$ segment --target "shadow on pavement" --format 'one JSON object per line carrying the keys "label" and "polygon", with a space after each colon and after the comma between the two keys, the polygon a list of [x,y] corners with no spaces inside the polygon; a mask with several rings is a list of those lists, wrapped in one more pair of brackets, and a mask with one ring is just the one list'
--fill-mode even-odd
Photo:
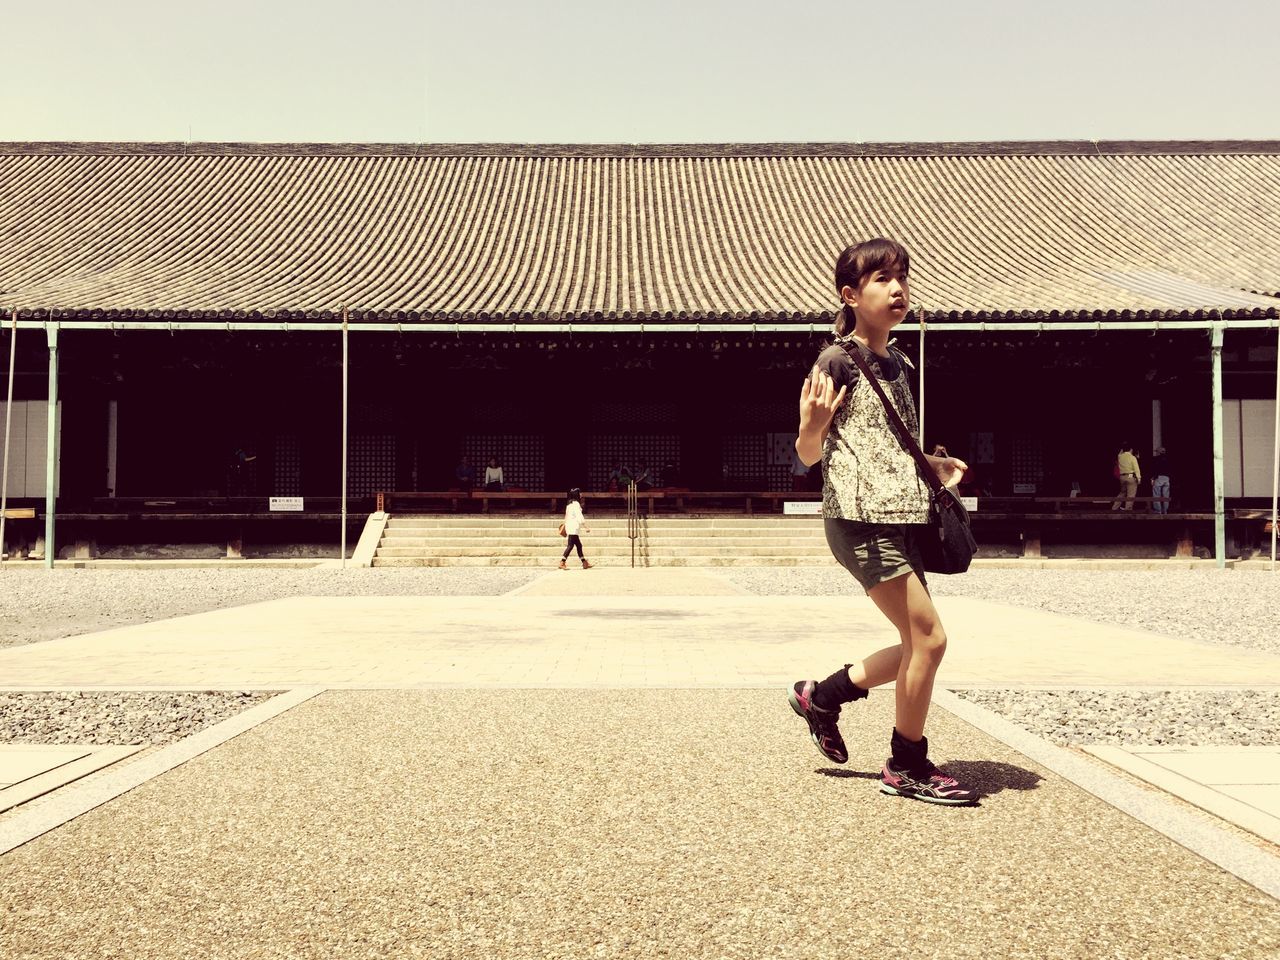
{"label": "shadow on pavement", "polygon": [[952,760],[940,765],[944,772],[979,791],[985,797],[999,793],[1006,789],[1022,791],[1037,789],[1044,779],[1040,774],[1014,765],[1000,762]]}
{"label": "shadow on pavement", "polygon": [[832,768],[819,768],[814,771],[819,774],[833,778],[851,778],[873,780],[878,780],[880,777],[879,771],[871,772]]}
{"label": "shadow on pavement", "polygon": [[[970,761],[956,760],[944,762],[941,766],[943,772],[956,778],[966,785],[970,785],[985,797],[999,793],[1007,789],[1022,791],[1036,789],[1045,779],[1039,774],[1011,764],[989,761]],[[881,777],[879,771],[874,772],[831,768],[817,768],[814,772],[827,777],[872,780],[877,780]]]}

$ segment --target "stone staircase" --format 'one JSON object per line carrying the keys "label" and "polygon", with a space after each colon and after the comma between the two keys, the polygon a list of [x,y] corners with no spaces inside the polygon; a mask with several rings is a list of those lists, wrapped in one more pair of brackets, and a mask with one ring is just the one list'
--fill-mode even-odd
{"label": "stone staircase", "polygon": [[[682,518],[642,518],[635,546],[635,566],[825,565],[834,563],[818,517],[766,517]],[[560,518],[516,518],[412,516],[390,516],[372,562],[375,567],[469,566],[555,566],[566,543],[555,531]],[[589,520],[591,532],[583,537],[586,556],[593,564],[630,567],[632,554],[626,518]],[[576,552],[569,561],[576,564]]]}

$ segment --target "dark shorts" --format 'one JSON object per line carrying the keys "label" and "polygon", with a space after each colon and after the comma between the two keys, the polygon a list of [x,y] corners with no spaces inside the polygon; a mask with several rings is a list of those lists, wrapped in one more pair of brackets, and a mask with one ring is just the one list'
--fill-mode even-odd
{"label": "dark shorts", "polygon": [[824,526],[827,541],[836,560],[850,572],[867,593],[877,585],[914,571],[922,583],[927,586],[922,560],[913,531],[914,524],[878,524],[825,517]]}

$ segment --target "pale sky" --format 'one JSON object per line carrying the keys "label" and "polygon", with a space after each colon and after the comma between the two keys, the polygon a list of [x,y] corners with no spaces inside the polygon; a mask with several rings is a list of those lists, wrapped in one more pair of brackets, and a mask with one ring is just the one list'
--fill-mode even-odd
{"label": "pale sky", "polygon": [[1108,139],[1280,139],[1280,4],[1272,0],[1221,0],[1205,5],[1157,0],[975,0],[873,2],[821,0],[521,0],[446,3],[441,0],[51,0],[45,4],[0,0],[0,141],[51,140],[513,142],[694,142]]}

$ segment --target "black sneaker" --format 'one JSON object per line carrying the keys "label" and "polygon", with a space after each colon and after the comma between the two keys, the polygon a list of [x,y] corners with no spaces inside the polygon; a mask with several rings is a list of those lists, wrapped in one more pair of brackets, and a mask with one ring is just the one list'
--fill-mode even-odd
{"label": "black sneaker", "polygon": [[897,767],[891,757],[885,763],[881,776],[881,792],[919,800],[929,803],[945,805],[972,805],[979,799],[979,794],[974,790],[963,785],[957,780],[942,773],[939,769],[926,759],[918,769],[911,771]]}
{"label": "black sneaker", "polygon": [[817,682],[812,680],[796,682],[789,692],[788,699],[793,710],[808,723],[812,740],[824,757],[835,763],[844,764],[848,759],[846,747],[837,726],[840,710],[826,710],[815,706],[812,701],[812,695]]}

